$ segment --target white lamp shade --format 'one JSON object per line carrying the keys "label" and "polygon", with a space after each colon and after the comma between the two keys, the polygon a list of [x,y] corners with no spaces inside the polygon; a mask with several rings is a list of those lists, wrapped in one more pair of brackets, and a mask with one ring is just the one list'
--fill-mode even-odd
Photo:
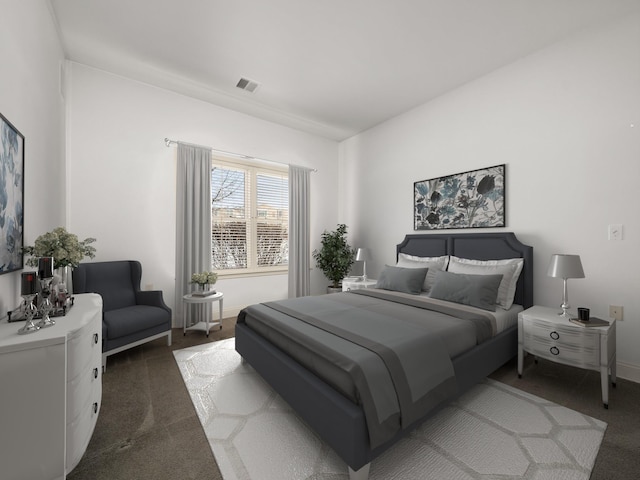
{"label": "white lamp shade", "polygon": [[585,278],[585,276],[579,255],[559,254],[552,255],[552,256],[548,271],[548,276],[566,279],[569,278]]}
{"label": "white lamp shade", "polygon": [[369,259],[368,249],[364,248],[358,248],[356,256],[356,261],[365,261]]}

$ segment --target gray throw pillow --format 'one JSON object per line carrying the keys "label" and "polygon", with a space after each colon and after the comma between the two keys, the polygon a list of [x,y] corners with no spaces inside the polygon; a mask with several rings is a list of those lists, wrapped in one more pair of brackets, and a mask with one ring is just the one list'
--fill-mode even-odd
{"label": "gray throw pillow", "polygon": [[430,292],[430,297],[475,307],[490,311],[495,311],[498,291],[503,275],[501,274],[483,275],[459,274],[443,271],[436,272],[435,283]]}
{"label": "gray throw pillow", "polygon": [[387,265],[380,275],[375,288],[377,288],[402,292],[412,294],[420,294],[428,268],[408,268],[389,266]]}

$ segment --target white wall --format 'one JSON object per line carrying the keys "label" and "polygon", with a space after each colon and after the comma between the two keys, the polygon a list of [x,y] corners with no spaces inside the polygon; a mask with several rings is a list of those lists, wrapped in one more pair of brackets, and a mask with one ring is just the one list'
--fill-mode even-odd
{"label": "white wall", "polygon": [[[0,101],[0,112],[25,136],[25,169],[24,234],[25,244],[32,245],[37,236],[65,223],[65,172],[63,148],[64,116],[64,104],[60,91],[59,79],[63,56],[51,15],[46,2],[35,0],[14,1],[10,0],[0,0]],[[4,318],[7,311],[16,308],[20,300],[20,271],[0,275],[0,318]]]}
{"label": "white wall", "polygon": [[[506,163],[507,231],[514,231],[522,241],[535,247],[535,303],[559,307],[563,281],[545,276],[551,253],[575,253],[581,256],[587,278],[569,281],[569,301],[574,306],[589,306],[595,316],[607,317],[609,304],[624,306],[624,320],[618,324],[617,338],[619,374],[640,380],[640,223],[637,194],[640,177],[640,16],[636,15],[556,44],[342,143],[340,150],[345,189],[341,216],[353,229],[355,243],[372,248],[376,259],[367,268],[373,278],[386,263],[395,262],[395,245],[412,230],[413,182],[498,164]],[[607,241],[608,224],[624,224],[624,239],[619,242]]]}
{"label": "white wall", "polygon": [[[81,237],[96,237],[97,261],[120,259],[138,259],[143,265],[142,287],[152,284],[154,288],[163,290],[165,301],[174,308],[175,248],[175,177],[176,147],[165,147],[164,137],[272,160],[317,168],[319,172],[311,174],[311,193],[312,237],[318,244],[322,230],[335,227],[338,209],[337,196],[325,193],[335,191],[338,166],[338,143],[307,134],[82,65],[73,63],[69,65],[68,134],[69,229]],[[232,315],[248,304],[287,297],[287,275],[235,279],[219,279],[216,288],[225,293],[225,315]],[[312,293],[321,293],[326,283],[318,270],[312,272]]]}

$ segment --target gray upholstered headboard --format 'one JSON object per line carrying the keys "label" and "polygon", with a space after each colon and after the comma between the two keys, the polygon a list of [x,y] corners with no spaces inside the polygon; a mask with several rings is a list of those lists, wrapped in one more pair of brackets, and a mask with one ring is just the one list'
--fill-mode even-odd
{"label": "gray upholstered headboard", "polygon": [[463,233],[441,234],[415,234],[407,235],[401,244],[397,244],[397,254],[404,253],[417,256],[428,257],[447,255],[453,255],[463,258],[482,260],[495,260],[513,258],[524,258],[524,266],[517,285],[514,303],[522,305],[527,308],[533,305],[533,247],[521,243],[512,232],[503,232],[501,233]]}

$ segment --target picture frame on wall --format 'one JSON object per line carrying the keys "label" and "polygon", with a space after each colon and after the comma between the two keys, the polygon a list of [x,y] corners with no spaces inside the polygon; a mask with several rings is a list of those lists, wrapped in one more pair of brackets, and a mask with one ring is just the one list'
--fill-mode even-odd
{"label": "picture frame on wall", "polygon": [[414,183],[414,230],[426,230],[451,229],[505,227],[505,164],[494,166],[426,180],[419,181]]}
{"label": "picture frame on wall", "polygon": [[24,265],[22,249],[23,245],[24,213],[24,156],[25,140],[23,135],[0,112],[0,275],[22,269]]}

